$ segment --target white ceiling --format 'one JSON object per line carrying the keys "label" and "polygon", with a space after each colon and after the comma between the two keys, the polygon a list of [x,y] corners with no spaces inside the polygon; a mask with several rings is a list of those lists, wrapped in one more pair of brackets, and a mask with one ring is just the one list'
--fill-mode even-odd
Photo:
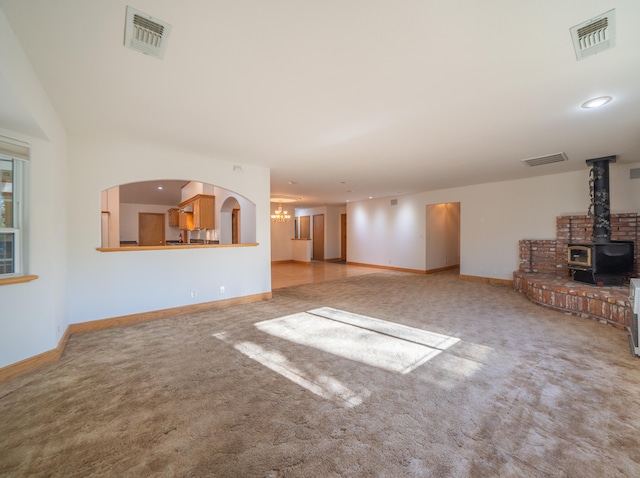
{"label": "white ceiling", "polygon": [[182,202],[182,187],[190,181],[184,180],[156,180],[154,181],[147,181],[127,184],[119,186],[119,197],[120,203],[141,204],[166,205],[175,207]]}
{"label": "white ceiling", "polygon": [[[4,11],[69,133],[107,135],[157,143],[173,148],[271,168],[272,194],[302,197],[301,205],[340,204],[346,201],[585,169],[584,159],[618,154],[618,162],[640,162],[640,1],[636,0],[484,0],[231,0],[225,1],[203,0],[0,0]],[[123,46],[125,11],[128,4],[172,25],[167,49],[161,61]],[[577,62],[569,28],[613,8],[617,16],[617,47]],[[564,151],[570,161],[531,168],[520,160]],[[603,95],[613,96],[613,102],[595,111],[579,107],[585,100]],[[26,112],[16,109],[17,128]],[[0,121],[7,117],[7,103],[0,110]]]}

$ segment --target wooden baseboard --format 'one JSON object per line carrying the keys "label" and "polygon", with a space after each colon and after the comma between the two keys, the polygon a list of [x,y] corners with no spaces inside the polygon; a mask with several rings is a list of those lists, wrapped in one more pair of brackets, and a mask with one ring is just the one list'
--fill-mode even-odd
{"label": "wooden baseboard", "polygon": [[68,327],[60,340],[56,348],[28,358],[7,366],[0,368],[0,384],[22,375],[35,370],[54,363],[58,361],[62,355],[71,334]]}
{"label": "wooden baseboard", "polygon": [[478,282],[484,282],[493,285],[501,285],[511,287],[513,287],[514,282],[513,280],[492,278],[487,277],[473,276],[463,275],[459,275],[459,278],[463,280]]}
{"label": "wooden baseboard", "polygon": [[166,318],[178,315],[194,313],[272,299],[272,292],[265,293],[196,304],[117,317],[72,324],[65,331],[56,348],[4,367],[0,368],[0,383],[4,382],[58,361],[62,355],[71,334],[82,333],[101,330],[109,328],[129,325]]}
{"label": "wooden baseboard", "polygon": [[89,332],[111,328],[167,318],[174,316],[187,314],[239,305],[272,299],[272,292],[265,293],[202,303],[129,315],[72,324],[69,327],[72,334]]}
{"label": "wooden baseboard", "polygon": [[279,264],[293,263],[294,261],[290,259],[289,260],[285,260],[271,261],[271,263],[272,265]]}
{"label": "wooden baseboard", "polygon": [[433,269],[426,270],[424,274],[432,274],[445,271],[459,269],[459,264],[455,264],[457,265],[453,265],[445,267]]}

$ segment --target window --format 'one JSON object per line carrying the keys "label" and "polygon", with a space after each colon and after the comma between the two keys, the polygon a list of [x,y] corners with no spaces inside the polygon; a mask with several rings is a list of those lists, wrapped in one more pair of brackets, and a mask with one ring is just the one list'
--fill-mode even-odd
{"label": "window", "polygon": [[0,278],[23,275],[22,243],[23,237],[23,226],[22,222],[23,214],[23,203],[22,199],[24,166],[25,160],[28,156],[28,151],[26,147],[10,143],[5,143],[0,139]]}

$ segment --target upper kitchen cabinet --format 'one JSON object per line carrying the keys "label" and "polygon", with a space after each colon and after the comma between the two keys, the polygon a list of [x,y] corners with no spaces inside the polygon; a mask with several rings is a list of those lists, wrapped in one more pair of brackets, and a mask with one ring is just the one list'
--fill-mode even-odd
{"label": "upper kitchen cabinet", "polygon": [[168,225],[171,227],[177,227],[180,225],[179,222],[179,209],[177,208],[171,208],[167,211],[168,217]]}
{"label": "upper kitchen cabinet", "polygon": [[211,195],[198,194],[180,203],[178,207],[182,211],[193,214],[193,225],[192,230],[198,230],[215,229],[215,215],[214,211],[215,203],[215,197]]}
{"label": "upper kitchen cabinet", "polygon": [[180,230],[188,230],[190,231],[195,229],[194,224],[193,216],[193,212],[187,212],[183,211],[179,213],[178,226]]}

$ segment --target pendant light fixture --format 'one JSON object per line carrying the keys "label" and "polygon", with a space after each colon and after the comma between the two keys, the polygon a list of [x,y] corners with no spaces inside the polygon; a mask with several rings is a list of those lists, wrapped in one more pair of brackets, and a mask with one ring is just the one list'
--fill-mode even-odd
{"label": "pendant light fixture", "polygon": [[281,223],[290,221],[291,215],[288,214],[288,211],[284,211],[280,202],[278,206],[278,207],[274,212],[274,214],[271,214],[271,218],[273,222],[279,222]]}

